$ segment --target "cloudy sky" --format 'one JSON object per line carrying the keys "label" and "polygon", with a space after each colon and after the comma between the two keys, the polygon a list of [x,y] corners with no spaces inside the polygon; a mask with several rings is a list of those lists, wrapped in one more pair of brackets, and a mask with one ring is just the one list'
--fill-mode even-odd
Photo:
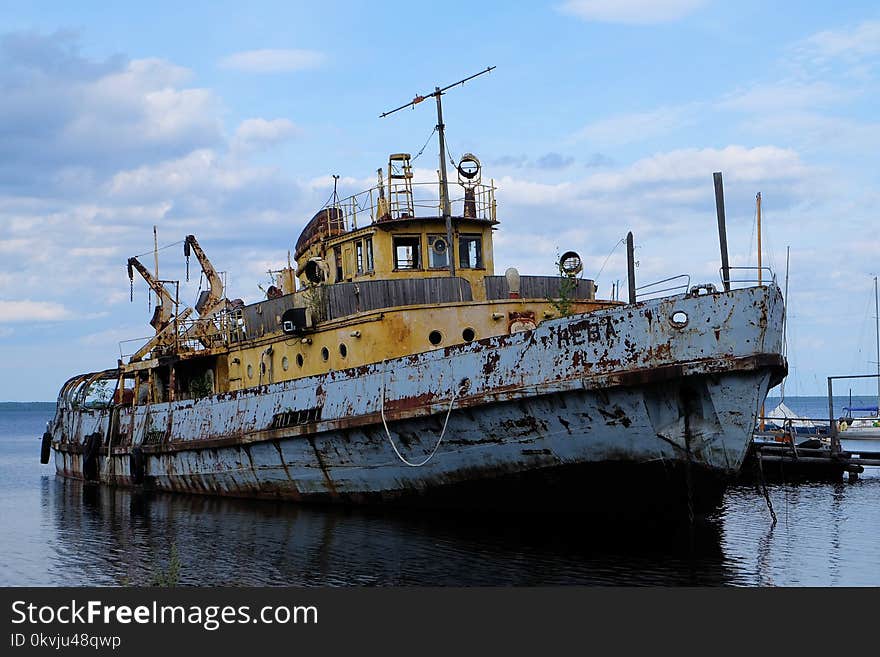
{"label": "cloudy sky", "polygon": [[[626,275],[621,239],[629,228],[635,233],[641,283],[687,272],[693,282],[720,280],[712,172],[724,172],[731,257],[735,265],[755,265],[754,199],[763,193],[764,259],[784,279],[786,246],[791,246],[789,353],[792,368],[786,394],[823,394],[827,375],[870,371],[874,345],[873,276],[878,273],[880,8],[873,2],[820,3],[699,0],[575,0],[544,3],[479,2],[230,2],[72,3],[0,0],[0,400],[50,400],[70,374],[115,365],[120,340],[150,335],[147,288],[136,281],[132,304],[124,261],[151,250],[154,224],[162,246],[194,233],[228,281],[230,295],[256,301],[268,269],[283,264],[304,223],[326,201],[337,173],[343,194],[362,190],[391,152],[419,152],[436,123],[433,108],[427,104],[379,120],[379,113],[493,64],[497,70],[445,95],[444,114],[451,153],[476,152],[498,187],[500,229],[496,238],[496,270],[516,265],[523,273],[552,273],[554,254],[571,247],[581,252],[601,294]],[[181,246],[161,251],[160,276],[184,278]],[[432,141],[416,164],[428,176],[436,167],[436,144]],[[198,276],[180,292],[192,304],[198,292]]]}

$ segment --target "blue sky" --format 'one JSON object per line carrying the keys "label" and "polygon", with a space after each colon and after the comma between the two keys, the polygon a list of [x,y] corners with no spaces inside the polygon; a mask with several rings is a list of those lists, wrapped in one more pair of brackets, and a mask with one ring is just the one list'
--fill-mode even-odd
{"label": "blue sky", "polygon": [[[343,194],[366,188],[390,152],[418,152],[436,122],[429,103],[379,120],[380,112],[493,64],[498,69],[445,96],[444,113],[451,153],[476,152],[498,187],[500,228],[496,238],[496,269],[516,266],[524,273],[552,273],[556,251],[573,247],[585,257],[587,277],[599,275],[600,295],[626,274],[622,248],[607,256],[630,228],[636,237],[641,282],[689,272],[693,281],[719,281],[712,171],[724,171],[731,258],[738,265],[755,264],[754,197],[763,196],[765,260],[783,277],[786,245],[791,248],[788,394],[823,394],[827,375],[868,371],[874,356],[872,276],[877,274],[880,124],[877,114],[880,61],[880,8],[874,3],[722,2],[715,0],[593,0],[543,3],[364,3],[232,2],[190,3],[0,2],[0,400],[51,400],[69,374],[114,365],[119,340],[149,335],[146,289],[138,284],[131,304],[124,261],[151,248],[154,223],[164,245],[193,232],[228,279],[230,295],[256,300],[267,269],[283,263],[304,222],[324,203],[338,173]],[[183,277],[180,246],[162,252],[162,276]],[[433,141],[417,164],[427,176],[437,167]],[[184,300],[197,297],[197,280],[181,288]]]}

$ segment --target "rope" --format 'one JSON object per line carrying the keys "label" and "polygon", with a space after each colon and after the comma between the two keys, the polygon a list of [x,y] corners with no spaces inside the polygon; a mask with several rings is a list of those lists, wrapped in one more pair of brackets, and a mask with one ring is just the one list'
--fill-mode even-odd
{"label": "rope", "polygon": [[[156,251],[161,251],[184,243],[185,240],[181,240],[158,248]],[[144,256],[154,254],[154,249],[149,251],[135,256],[133,257],[139,258]]]}
{"label": "rope", "polygon": [[441,433],[432,451],[424,460],[419,463],[413,463],[407,460],[400,452],[396,446],[391,436],[387,423],[384,410],[385,398],[385,385],[386,361],[383,361],[382,379],[381,402],[380,411],[383,424],[388,440],[397,456],[405,465],[412,467],[420,467],[428,463],[433,457],[440,445],[445,435],[447,428],[450,415],[458,395],[458,391],[454,390],[446,415]]}
{"label": "rope", "polygon": [[598,281],[600,276],[611,257],[620,245],[626,243],[626,238],[621,238],[613,247],[609,253],[595,277],[595,280]]}
{"label": "rope", "polygon": [[758,473],[760,489],[763,495],[772,519],[772,526],[777,525],[777,518],[769,494],[764,477],[762,462],[762,454],[759,447],[757,450],[756,468]]}
{"label": "rope", "polygon": [[410,161],[411,164],[417,160],[420,155],[422,155],[428,144],[431,138],[437,130],[436,125],[429,135],[421,149],[419,151]]}

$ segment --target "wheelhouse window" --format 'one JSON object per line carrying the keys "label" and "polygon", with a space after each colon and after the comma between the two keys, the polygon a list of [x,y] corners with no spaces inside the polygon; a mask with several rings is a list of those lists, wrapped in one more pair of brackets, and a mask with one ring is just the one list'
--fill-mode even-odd
{"label": "wheelhouse window", "polygon": [[397,270],[406,270],[421,269],[421,264],[420,240],[419,236],[393,236],[394,268]]}
{"label": "wheelhouse window", "polygon": [[373,244],[372,239],[373,238],[369,237],[364,240],[365,258],[365,264],[366,268],[365,271],[370,272],[374,271],[375,267],[374,267]]}
{"label": "wheelhouse window", "polygon": [[356,270],[357,274],[361,274],[374,271],[373,251],[372,238],[369,237],[362,240],[357,241],[355,245]]}
{"label": "wheelhouse window", "polygon": [[428,235],[429,263],[430,268],[448,268],[448,244],[445,235]]}
{"label": "wheelhouse window", "polygon": [[482,235],[471,235],[465,234],[460,236],[459,245],[459,268],[465,268],[478,269],[483,267],[482,240]]}
{"label": "wheelhouse window", "polygon": [[336,268],[336,282],[340,282],[344,280],[344,275],[342,257],[342,250],[340,246],[336,246],[334,249],[334,257]]}

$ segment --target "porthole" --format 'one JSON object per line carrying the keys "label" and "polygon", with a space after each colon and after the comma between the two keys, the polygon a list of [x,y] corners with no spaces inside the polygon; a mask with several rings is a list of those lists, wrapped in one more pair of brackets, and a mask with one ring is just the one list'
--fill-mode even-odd
{"label": "porthole", "polygon": [[304,363],[304,359],[302,354],[297,354],[296,358],[296,362],[298,366],[298,367],[302,368]]}
{"label": "porthole", "polygon": [[339,352],[341,357],[344,358],[347,356],[347,346],[344,344],[340,344],[339,347]]}
{"label": "porthole", "polygon": [[322,359],[327,362],[329,358],[329,351],[326,347],[322,347],[321,352]]}
{"label": "porthole", "polygon": [[428,339],[430,343],[435,346],[440,344],[442,341],[442,335],[438,330],[434,330],[429,333]]}
{"label": "porthole", "polygon": [[289,361],[287,356],[283,356],[281,364],[282,364],[282,369],[286,372],[289,368]]}
{"label": "porthole", "polygon": [[681,311],[677,311],[672,314],[670,319],[670,323],[677,328],[682,328],[686,326],[688,322],[688,316],[685,312]]}
{"label": "porthole", "polygon": [[475,332],[473,328],[468,327],[463,330],[462,335],[463,339],[467,342],[473,341],[475,337]]}
{"label": "porthole", "polygon": [[253,368],[251,364],[248,364],[246,369],[248,378],[251,379],[253,378]]}

